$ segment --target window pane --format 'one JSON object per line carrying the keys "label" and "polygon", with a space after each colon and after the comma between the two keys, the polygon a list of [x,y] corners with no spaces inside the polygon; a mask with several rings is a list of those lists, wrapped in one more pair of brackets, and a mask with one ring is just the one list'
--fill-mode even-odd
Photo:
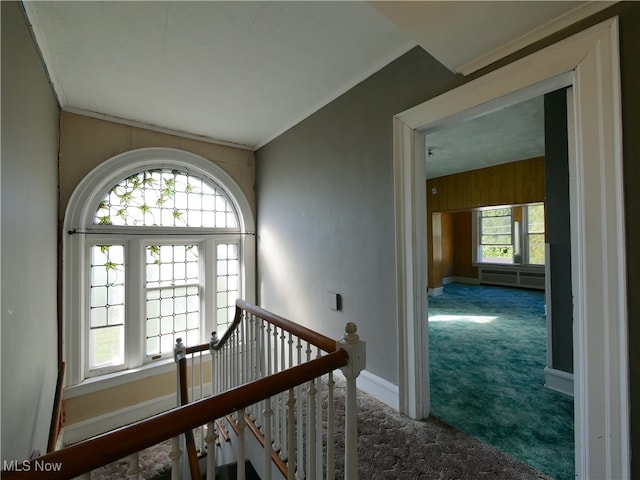
{"label": "window pane", "polygon": [[529,205],[527,208],[528,230],[529,233],[544,233],[545,231],[544,204],[537,204],[535,205]]}
{"label": "window pane", "polygon": [[[498,208],[500,209],[482,210],[480,218],[480,244],[494,246],[512,246],[512,227],[511,208]],[[506,258],[503,256],[497,255],[498,249],[492,249],[488,255],[488,258]]]}
{"label": "window pane", "polygon": [[120,365],[124,364],[124,325],[103,328],[91,329],[90,334],[90,369],[94,369]]}
{"label": "window pane", "polygon": [[544,234],[530,234],[529,237],[529,260],[528,258],[530,264],[536,264],[545,265],[545,255]]}
{"label": "window pane", "polygon": [[237,228],[238,224],[237,212],[223,190],[216,185],[183,171],[166,169],[144,171],[130,176],[111,188],[101,202],[94,216],[93,224],[131,226],[196,227],[221,228]]}
{"label": "window pane", "polygon": [[513,247],[509,245],[510,246],[482,246],[481,253],[482,251],[482,262],[497,263],[504,263],[509,264],[513,263]]}
{"label": "window pane", "polygon": [[90,272],[91,283],[89,294],[90,299],[89,322],[89,370],[120,365],[124,364],[125,278],[124,245],[91,245],[90,250],[91,257]]}
{"label": "window pane", "polygon": [[160,274],[147,277],[146,282],[147,301],[146,318],[146,355],[164,355],[172,352],[176,338],[189,339],[200,338],[200,313],[199,250],[197,245],[186,245],[172,245],[148,246],[146,252],[147,272],[153,272],[152,267],[158,267]]}
{"label": "window pane", "polygon": [[219,244],[216,249],[217,255],[217,263],[216,314],[217,331],[220,336],[225,331],[228,325],[233,318],[235,310],[235,302],[239,295],[238,289],[238,278],[240,262],[238,256],[238,244],[234,243],[232,244]]}
{"label": "window pane", "polygon": [[498,208],[481,211],[479,218],[479,230],[480,262],[495,263],[513,263],[514,259],[514,252],[512,230],[512,210],[509,206],[508,208]]}
{"label": "window pane", "polygon": [[538,264],[543,265],[545,262],[545,227],[544,204],[540,203],[540,204],[531,205],[527,206],[527,216],[528,260],[529,264]]}
{"label": "window pane", "polygon": [[511,245],[511,235],[482,235],[481,242],[482,245]]}

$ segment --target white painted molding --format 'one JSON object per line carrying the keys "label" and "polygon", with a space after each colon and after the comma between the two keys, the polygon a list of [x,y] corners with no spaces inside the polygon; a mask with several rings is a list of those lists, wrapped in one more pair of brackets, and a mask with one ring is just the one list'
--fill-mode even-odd
{"label": "white painted molding", "polygon": [[590,16],[610,6],[616,2],[603,2],[594,1],[582,3],[568,12],[503,45],[491,51],[456,68],[456,71],[466,76],[503,58],[521,49],[553,34]]}
{"label": "white painted molding", "polygon": [[399,375],[399,411],[415,419],[427,418],[430,412],[427,321],[427,267],[426,200],[425,163],[422,157],[424,151],[424,135],[417,134],[402,116],[395,116],[394,121],[394,181],[396,236],[398,355]]}
{"label": "white painted molding", "polygon": [[[396,410],[399,410],[399,391],[398,386],[364,369],[357,378],[357,388],[383,403]],[[335,377],[346,380],[341,370],[335,370],[333,373]]]}
{"label": "white painted molding", "polygon": [[576,67],[574,86],[575,157],[569,161],[570,183],[572,268],[574,305],[574,354],[576,429],[577,460],[576,474],[585,478],[630,478],[630,470],[627,308],[622,153],[622,140],[618,18],[611,21]]}
{"label": "white painted molding", "polygon": [[122,372],[117,372],[99,377],[88,379],[79,384],[69,386],[64,389],[64,398],[65,400],[79,397],[123,385],[136,382],[150,377],[176,371],[176,365],[174,360],[169,358],[160,361],[148,364],[138,368],[129,370]]}
{"label": "white painted molding", "polygon": [[177,398],[175,393],[160,397],[138,404],[76,423],[70,424],[64,426],[64,441],[65,445],[69,445],[123,426],[138,421],[142,420],[170,409],[176,407],[177,403]]}
{"label": "white painted molding", "polygon": [[547,367],[544,368],[545,377],[545,387],[550,389],[567,395],[574,396],[574,375],[570,373]]}
{"label": "white painted molding", "polygon": [[475,285],[479,285],[480,281],[477,277],[451,276],[453,277],[447,277],[443,278],[443,285],[453,283],[457,283]]}
{"label": "white painted molding", "polygon": [[[38,50],[42,63],[46,65],[46,59],[52,58],[48,44],[46,40],[46,36],[41,34],[45,29],[40,28],[41,22],[37,14],[37,8],[34,8],[29,1],[24,1],[20,3],[24,9],[31,34],[35,40],[35,45]],[[62,107],[67,104],[67,100],[61,86],[61,83],[49,68],[44,68],[55,93],[59,104]]]}
{"label": "white painted molding", "polygon": [[87,117],[146,130],[170,135],[197,141],[244,150],[255,151],[252,146],[226,141],[202,135],[198,135],[178,130],[174,130],[169,128],[114,116],[109,115],[89,110],[66,106],[61,109],[66,112]]}
{"label": "white painted molding", "polygon": [[[427,292],[428,296],[439,296],[443,295],[444,291],[444,288],[442,287],[437,287],[435,288],[428,288]],[[444,280],[443,283],[444,285]]]}
{"label": "white painted molding", "polygon": [[420,349],[427,307],[418,300],[425,297],[426,280],[417,266],[426,265],[423,231],[427,218],[419,205],[426,197],[424,176],[416,178],[424,164],[424,150],[413,147],[424,134],[572,84],[575,92],[575,158],[570,159],[570,202],[574,312],[574,349],[576,478],[630,478],[629,391],[624,219],[618,19],[612,18],[395,116],[394,121],[394,153],[397,265],[399,380],[400,410],[417,419],[428,404],[428,377],[416,368],[421,365],[428,369],[428,349]]}

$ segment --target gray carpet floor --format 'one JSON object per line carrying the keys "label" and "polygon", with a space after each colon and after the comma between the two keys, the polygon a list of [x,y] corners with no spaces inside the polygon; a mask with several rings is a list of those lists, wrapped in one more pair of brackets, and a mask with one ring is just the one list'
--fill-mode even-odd
{"label": "gray carpet floor", "polygon": [[[359,390],[358,394],[359,466],[359,477],[363,480],[373,479],[406,480],[433,480],[489,479],[493,480],[548,479],[545,475],[505,455],[435,418],[419,421],[413,420],[399,414],[391,408]],[[170,445],[165,443],[141,452],[142,479],[149,480],[156,478],[168,469]],[[343,434],[345,382],[337,381],[335,390],[336,408],[336,433],[335,437],[336,459],[336,478],[343,478],[344,438]],[[118,461],[94,472],[91,478],[97,480],[126,479],[127,461]]]}

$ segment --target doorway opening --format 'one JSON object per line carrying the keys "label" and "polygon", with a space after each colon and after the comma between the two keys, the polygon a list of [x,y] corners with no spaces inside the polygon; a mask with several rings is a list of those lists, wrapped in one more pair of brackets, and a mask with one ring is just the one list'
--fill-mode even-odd
{"label": "doorway opening", "polygon": [[574,360],[576,474],[577,478],[627,478],[630,471],[625,250],[622,182],[620,80],[618,57],[618,21],[614,18],[588,29],[397,115],[394,119],[394,148],[398,283],[399,395],[400,411],[414,418],[425,418],[430,414],[428,360],[426,242],[426,189],[424,179],[424,133],[571,85],[575,86],[575,132],[570,133],[570,146],[575,152],[569,166],[571,181],[570,187]]}
{"label": "doorway opening", "polygon": [[[551,306],[571,301],[570,235],[568,222],[558,222],[569,217],[566,94],[565,90],[533,98],[446,128],[426,133],[427,239],[429,363],[431,414],[500,451],[557,479],[574,479],[574,424],[571,311],[558,316],[558,325],[551,325]],[[558,393],[552,371],[570,380],[564,393]],[[558,252],[566,253],[566,261],[558,259]],[[569,278],[566,286],[557,281]]]}

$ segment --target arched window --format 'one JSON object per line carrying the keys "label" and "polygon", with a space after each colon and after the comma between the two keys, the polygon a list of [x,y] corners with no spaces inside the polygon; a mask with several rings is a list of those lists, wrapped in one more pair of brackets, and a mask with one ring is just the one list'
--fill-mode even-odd
{"label": "arched window", "polygon": [[182,338],[188,346],[207,341],[212,331],[222,332],[233,318],[236,297],[253,299],[254,265],[255,250],[253,232],[254,226],[251,210],[240,188],[225,172],[208,160],[180,150],[149,148],[125,153],[102,163],[81,182],[71,197],[65,218],[64,266],[65,286],[64,305],[65,327],[65,350],[70,376],[68,384],[75,385],[88,378],[160,365],[170,358],[176,338]]}

